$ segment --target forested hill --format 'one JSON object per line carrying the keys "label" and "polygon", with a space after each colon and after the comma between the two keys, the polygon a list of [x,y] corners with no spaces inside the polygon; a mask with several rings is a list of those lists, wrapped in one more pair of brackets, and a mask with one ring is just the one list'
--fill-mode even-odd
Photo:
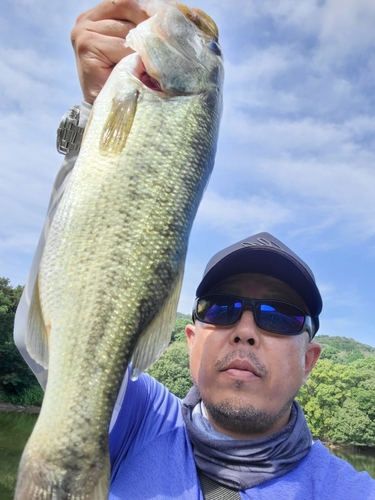
{"label": "forested hill", "polygon": [[[299,394],[297,398],[303,408],[313,435],[325,441],[360,445],[375,446],[375,348],[360,343],[344,337],[332,337],[320,335],[315,340],[322,345],[322,355]],[[43,394],[35,378],[15,347],[12,333],[15,312],[23,287],[12,287],[7,278],[0,278],[0,402],[28,405],[41,404]],[[190,315],[178,313],[170,345],[158,362],[149,369],[149,373],[166,385],[170,390],[181,398],[185,396],[192,384],[189,368],[189,356],[184,332],[186,324],[192,321]]]}
{"label": "forested hill", "polygon": [[375,348],[358,342],[353,339],[339,336],[332,337],[327,335],[317,335],[314,340],[319,343],[322,347],[321,359],[330,359],[336,362],[344,364],[348,364],[355,360],[364,358],[368,356],[375,357]]}

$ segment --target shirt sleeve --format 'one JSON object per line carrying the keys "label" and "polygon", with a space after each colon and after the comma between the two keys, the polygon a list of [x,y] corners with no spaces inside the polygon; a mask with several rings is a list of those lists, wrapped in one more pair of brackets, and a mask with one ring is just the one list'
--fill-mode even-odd
{"label": "shirt sleeve", "polygon": [[[16,312],[14,327],[14,341],[21,354],[35,375],[43,389],[45,389],[47,380],[48,370],[39,365],[30,355],[27,349],[26,343],[27,329],[27,322],[31,299],[37,278],[41,259],[52,221],[70,178],[71,173],[79,153],[74,151],[67,154],[65,157],[54,182],[44,225],[34,256],[29,273],[27,281]],[[85,128],[92,106],[86,102],[82,102],[79,125]]]}
{"label": "shirt sleeve", "polygon": [[[124,378],[115,407],[110,427],[109,443],[112,472],[112,482],[120,472],[133,467],[144,451],[148,461],[151,455],[148,450],[152,442],[156,452],[157,443],[162,443],[162,436],[170,435],[176,433],[181,433],[184,443],[186,433],[181,408],[181,400],[170,392],[167,388],[147,373],[143,373],[134,381],[127,377]],[[128,377],[131,368],[127,368]]]}

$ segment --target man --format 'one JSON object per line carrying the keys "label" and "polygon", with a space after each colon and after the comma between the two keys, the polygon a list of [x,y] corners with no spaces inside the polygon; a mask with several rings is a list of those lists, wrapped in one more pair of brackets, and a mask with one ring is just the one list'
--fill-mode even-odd
{"label": "man", "polygon": [[[358,473],[345,462],[333,457],[319,442],[313,443],[302,411],[294,399],[319,357],[321,346],[311,341],[318,330],[322,301],[312,273],[306,264],[286,246],[268,233],[262,233],[241,241],[217,253],[208,264],[197,290],[193,313],[194,324],[186,327],[194,386],[183,403],[155,380],[143,373],[136,382],[125,377],[115,407],[110,427],[111,478],[110,499],[203,499],[201,483],[211,488],[221,485],[225,495],[239,490],[236,498],[314,500],[375,499],[375,483],[367,473]],[[132,27],[146,18],[135,0],[107,0],[78,18],[72,37],[84,99],[78,125],[84,127],[90,107],[114,66],[128,52],[123,46],[123,39]],[[46,234],[77,157],[77,151],[68,143],[66,156],[55,183],[46,223],[16,318],[15,337],[18,346],[44,387],[47,373],[32,361],[25,348],[23,334],[30,292],[34,285]]]}
{"label": "man", "polygon": [[312,340],[318,328],[322,302],[312,272],[304,262],[281,242],[268,233],[261,233],[234,244],[215,255],[208,264],[198,288],[193,311],[194,324],[186,327],[192,375],[195,385],[182,404],[162,386],[147,375],[142,375],[137,382],[124,381],[111,424],[110,442],[112,465],[111,498],[202,498],[196,469],[203,472],[202,485],[209,476],[211,487],[217,483],[240,492],[240,499],[346,499],[375,498],[375,482],[365,473],[358,473],[347,463],[331,455],[320,442],[313,443],[304,415],[294,398],[319,357],[321,347]]}

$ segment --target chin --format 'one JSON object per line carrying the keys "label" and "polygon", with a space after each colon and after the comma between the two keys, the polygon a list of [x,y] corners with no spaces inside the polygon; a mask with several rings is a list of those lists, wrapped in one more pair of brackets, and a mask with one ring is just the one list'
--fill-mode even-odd
{"label": "chin", "polygon": [[273,433],[273,429],[277,428],[279,423],[287,418],[288,421],[293,399],[288,401],[277,410],[259,408],[247,402],[242,401],[239,397],[224,399],[217,403],[203,400],[206,409],[214,422],[221,428],[237,434],[262,435]]}

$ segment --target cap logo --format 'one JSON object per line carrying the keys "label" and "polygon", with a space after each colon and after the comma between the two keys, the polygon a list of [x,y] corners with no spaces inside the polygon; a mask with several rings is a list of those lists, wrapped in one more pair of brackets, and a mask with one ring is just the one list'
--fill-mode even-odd
{"label": "cap logo", "polygon": [[272,247],[282,250],[282,248],[276,243],[272,241],[270,241],[264,238],[256,238],[258,239],[254,242],[243,242],[242,245],[245,246],[255,246]]}

